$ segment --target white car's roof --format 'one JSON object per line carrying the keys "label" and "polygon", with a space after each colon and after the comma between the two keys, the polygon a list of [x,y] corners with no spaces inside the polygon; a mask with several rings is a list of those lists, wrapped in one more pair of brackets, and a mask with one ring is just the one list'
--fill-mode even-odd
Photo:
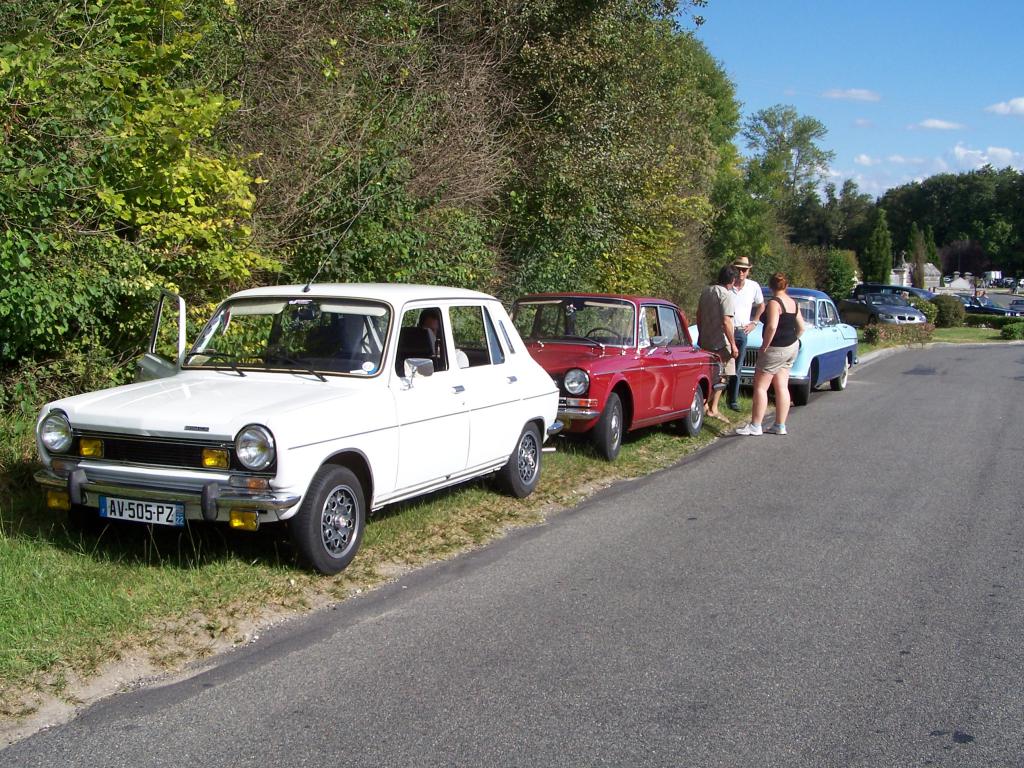
{"label": "white car's roof", "polygon": [[398,307],[410,301],[455,299],[492,300],[495,298],[485,293],[464,289],[438,286],[392,283],[315,283],[309,285],[309,289],[304,285],[269,286],[244,290],[233,294],[230,298],[297,296],[313,298],[354,298],[383,301]]}

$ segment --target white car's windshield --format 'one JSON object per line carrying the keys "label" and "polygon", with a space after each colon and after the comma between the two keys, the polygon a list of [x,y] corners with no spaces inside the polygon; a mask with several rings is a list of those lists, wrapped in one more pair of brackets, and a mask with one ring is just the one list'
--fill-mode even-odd
{"label": "white car's windshield", "polygon": [[527,340],[598,344],[616,346],[633,346],[635,342],[635,309],[631,303],[615,299],[575,297],[553,297],[516,303],[513,312],[514,324],[522,337]]}
{"label": "white car's windshield", "polygon": [[381,369],[383,351],[391,313],[386,305],[352,299],[260,298],[231,301],[222,305],[208,323],[185,360],[185,367],[228,368],[236,370],[262,370],[371,376]]}

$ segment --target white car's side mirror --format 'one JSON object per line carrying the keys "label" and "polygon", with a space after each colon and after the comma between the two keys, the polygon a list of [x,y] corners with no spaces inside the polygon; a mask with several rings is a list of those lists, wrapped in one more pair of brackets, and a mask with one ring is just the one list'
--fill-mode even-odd
{"label": "white car's side mirror", "polygon": [[404,366],[405,378],[407,385],[411,387],[413,380],[416,375],[424,377],[432,376],[434,370],[433,361],[427,358],[407,358],[404,362]]}

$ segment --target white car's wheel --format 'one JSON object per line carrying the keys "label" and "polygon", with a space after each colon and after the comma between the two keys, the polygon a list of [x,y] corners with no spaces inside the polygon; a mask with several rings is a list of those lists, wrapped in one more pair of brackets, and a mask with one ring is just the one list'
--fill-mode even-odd
{"label": "white car's wheel", "polygon": [[515,450],[504,467],[499,471],[498,476],[503,487],[514,497],[523,498],[532,493],[539,481],[541,466],[542,447],[538,428],[531,422],[525,426],[517,442]]}
{"label": "white car's wheel", "polygon": [[316,474],[296,516],[289,523],[290,536],[303,563],[320,573],[331,574],[340,572],[351,562],[360,546],[365,524],[365,497],[360,480],[352,471],[345,467],[325,464]]}

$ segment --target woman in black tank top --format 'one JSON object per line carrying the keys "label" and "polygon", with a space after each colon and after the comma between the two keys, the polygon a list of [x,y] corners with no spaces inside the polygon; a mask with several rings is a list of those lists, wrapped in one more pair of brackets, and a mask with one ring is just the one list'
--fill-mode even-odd
{"label": "woman in black tank top", "polygon": [[773,334],[769,337],[769,325],[767,321],[763,338],[768,342],[766,346],[779,347],[785,347],[791,345],[798,340],[797,323],[796,319],[800,314],[795,301],[782,290],[782,293],[790,303],[792,310],[787,309],[786,304],[777,293],[767,300],[777,302],[780,308]]}
{"label": "woman in black tank top", "polygon": [[767,408],[767,396],[769,385],[774,387],[776,410],[776,422],[767,432],[786,435],[786,420],[790,406],[790,397],[788,387],[789,371],[798,351],[798,340],[804,329],[803,319],[796,301],[785,292],[789,282],[782,273],[774,273],[768,283],[774,295],[765,303],[763,315],[762,346],[754,373],[752,417],[749,424],[737,429],[737,435],[760,435],[763,431],[761,423]]}

